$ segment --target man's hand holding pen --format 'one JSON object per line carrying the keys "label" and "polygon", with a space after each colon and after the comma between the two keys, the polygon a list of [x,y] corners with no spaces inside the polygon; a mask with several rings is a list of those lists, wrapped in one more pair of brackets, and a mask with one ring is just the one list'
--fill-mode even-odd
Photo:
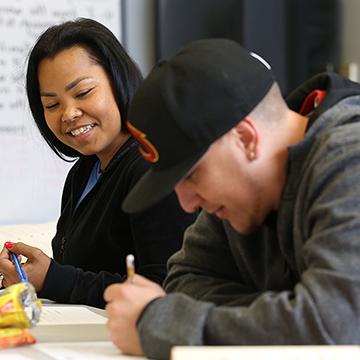
{"label": "man's hand holding pen", "polygon": [[139,275],[135,274],[123,283],[110,285],[104,292],[104,298],[107,303],[106,308],[108,319],[107,326],[111,333],[112,340],[116,346],[120,348],[125,354],[139,355],[143,355],[143,353],[137,331],[136,324],[143,310],[149,302],[157,298],[165,295],[164,290],[157,284]]}

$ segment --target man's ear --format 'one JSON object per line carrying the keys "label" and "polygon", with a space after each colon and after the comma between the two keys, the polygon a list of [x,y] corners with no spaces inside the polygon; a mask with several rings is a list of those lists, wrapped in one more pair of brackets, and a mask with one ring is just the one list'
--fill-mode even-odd
{"label": "man's ear", "polygon": [[244,150],[249,161],[255,160],[259,155],[259,130],[257,124],[250,117],[246,117],[241,121],[236,125],[235,125],[233,129],[241,142],[242,142]]}

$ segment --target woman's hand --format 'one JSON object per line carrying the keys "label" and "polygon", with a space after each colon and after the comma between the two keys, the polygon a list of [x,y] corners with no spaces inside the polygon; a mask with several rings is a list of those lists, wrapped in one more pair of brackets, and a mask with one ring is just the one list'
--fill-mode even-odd
{"label": "woman's hand", "polygon": [[28,281],[32,284],[37,292],[38,292],[42,289],[44,282],[51,260],[48,256],[39,249],[20,242],[18,243],[14,243],[8,242],[6,247],[3,248],[0,254],[0,272],[3,276],[3,280],[2,283],[5,288],[16,283],[19,283],[20,279],[15,267],[10,257],[10,251],[18,255],[22,255],[27,258],[27,262],[22,265],[28,277]]}

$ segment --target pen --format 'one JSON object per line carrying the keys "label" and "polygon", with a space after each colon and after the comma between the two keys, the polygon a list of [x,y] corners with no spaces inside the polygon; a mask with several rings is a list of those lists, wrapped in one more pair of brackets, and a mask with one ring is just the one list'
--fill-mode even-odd
{"label": "pen", "polygon": [[134,260],[134,255],[130,254],[126,257],[127,276],[130,283],[134,283],[135,267],[134,263],[135,259]]}
{"label": "pen", "polygon": [[20,280],[20,282],[27,282],[28,280],[28,279],[27,275],[25,271],[21,266],[18,259],[17,255],[14,253],[10,252],[10,254],[12,261],[14,264],[18,273]]}
{"label": "pen", "polygon": [[[17,256],[18,255],[14,253],[9,250],[11,259],[15,266],[20,279],[20,282],[26,282],[29,280],[25,271],[21,266]],[[8,248],[7,243],[4,243],[5,247]]]}

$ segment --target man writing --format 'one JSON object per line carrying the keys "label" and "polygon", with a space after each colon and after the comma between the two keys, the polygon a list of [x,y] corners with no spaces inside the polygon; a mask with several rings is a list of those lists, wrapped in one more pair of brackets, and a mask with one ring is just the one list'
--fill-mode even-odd
{"label": "man writing", "polygon": [[135,212],[156,202],[174,188],[182,206],[187,212],[203,209],[196,222],[186,231],[183,248],[169,260],[169,273],[164,285],[168,295],[158,286],[136,275],[133,284],[112,285],[105,292],[110,329],[114,343],[125,352],[157,358],[168,358],[172,345],[229,345],[358,344],[360,340],[360,240],[360,86],[335,74],[322,74],[312,79],[291,94],[285,102],[271,72],[261,60],[231,40],[200,40],[189,45],[167,61],[159,63],[144,82],[135,97],[129,113],[129,128],[142,144],[142,155],[153,163],[152,169],[139,181],[124,203],[125,211]]}

